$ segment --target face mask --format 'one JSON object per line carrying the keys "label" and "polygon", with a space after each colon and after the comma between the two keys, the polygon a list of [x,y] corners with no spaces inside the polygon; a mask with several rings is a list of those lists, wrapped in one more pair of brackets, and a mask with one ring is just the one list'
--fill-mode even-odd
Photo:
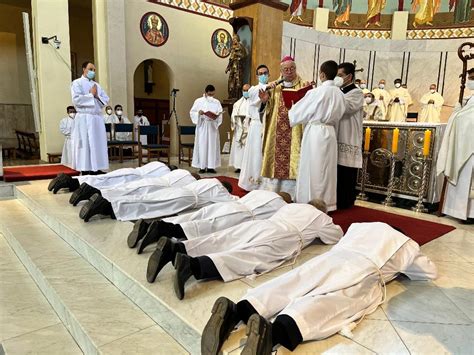
{"label": "face mask", "polygon": [[112,113],[112,110],[108,109],[107,111],[106,109],[106,113],[109,115],[113,114]]}
{"label": "face mask", "polygon": [[379,84],[378,88],[379,86],[379,89],[384,89],[385,85],[383,84]]}
{"label": "face mask", "polygon": [[336,76],[334,79],[334,83],[337,87],[341,87],[342,86],[344,82],[343,78],[339,77],[340,76]]}
{"label": "face mask", "polygon": [[246,91],[243,92],[243,97],[247,99],[249,98],[249,93]]}
{"label": "face mask", "polygon": [[401,84],[399,83],[395,83],[395,87],[398,88],[402,87],[401,86]]}
{"label": "face mask", "polygon": [[366,84],[360,84],[360,88],[362,89],[366,89]]}
{"label": "face mask", "polygon": [[435,89],[430,89],[430,91],[433,95],[436,91]]}
{"label": "face mask", "polygon": [[89,70],[86,75],[87,75],[87,78],[91,80],[95,78],[95,72],[91,70]]}
{"label": "face mask", "polygon": [[138,117],[142,117],[143,114],[142,113],[138,113],[137,115]]}
{"label": "face mask", "polygon": [[123,114],[123,111],[121,110],[117,110],[116,113],[119,117],[120,116]]}
{"label": "face mask", "polygon": [[268,76],[267,74],[263,74],[258,76],[259,83],[263,84],[267,84],[268,82]]}
{"label": "face mask", "polygon": [[372,102],[372,98],[371,97],[367,97],[366,96],[365,101],[367,104],[371,104]]}
{"label": "face mask", "polygon": [[466,85],[466,86],[469,90],[474,91],[474,80],[471,79],[467,80]]}
{"label": "face mask", "polygon": [[69,113],[68,116],[73,119],[74,119],[76,114],[74,113]]}

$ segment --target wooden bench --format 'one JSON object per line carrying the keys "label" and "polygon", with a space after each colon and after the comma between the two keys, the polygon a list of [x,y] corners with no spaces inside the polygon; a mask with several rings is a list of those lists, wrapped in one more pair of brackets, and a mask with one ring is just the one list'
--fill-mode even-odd
{"label": "wooden bench", "polygon": [[38,138],[36,133],[32,132],[28,132],[19,130],[15,130],[16,138],[17,136],[18,146],[17,150],[20,155],[25,158],[39,158],[39,143]]}
{"label": "wooden bench", "polygon": [[59,163],[61,161],[62,153],[47,153],[48,161],[48,163],[54,163],[58,162]]}
{"label": "wooden bench", "polygon": [[2,154],[3,158],[10,159],[16,159],[16,148],[14,147],[2,147]]}

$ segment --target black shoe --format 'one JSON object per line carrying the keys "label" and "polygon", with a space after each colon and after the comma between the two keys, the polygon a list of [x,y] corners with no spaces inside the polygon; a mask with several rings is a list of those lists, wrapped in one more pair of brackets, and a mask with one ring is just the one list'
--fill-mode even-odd
{"label": "black shoe", "polygon": [[138,243],[138,241],[144,237],[147,232],[150,223],[149,223],[142,219],[140,219],[135,222],[134,226],[127,239],[127,243],[130,248],[135,248]]}
{"label": "black shoe", "polygon": [[52,191],[55,185],[59,179],[62,175],[66,175],[63,173],[61,173],[56,176],[56,177],[51,180],[48,186],[48,191]]}
{"label": "black shoe", "polygon": [[176,295],[178,299],[182,300],[185,296],[185,292],[184,287],[186,282],[193,274],[191,270],[190,256],[181,253],[177,253],[175,260],[175,267],[176,271],[174,279],[174,290]]}
{"label": "black shoe", "polygon": [[258,314],[253,314],[249,319],[247,323],[246,336],[247,334],[247,341],[240,355],[271,355],[273,346],[272,345],[272,326],[270,322],[269,322]]}
{"label": "black shoe", "polygon": [[214,169],[207,169],[207,173],[210,173],[215,174],[216,172],[216,170]]}
{"label": "black shoe", "polygon": [[[72,192],[76,186],[77,189],[78,185],[78,181],[70,176],[63,173],[60,173],[56,178],[51,181],[49,185],[52,185],[52,190],[55,195],[60,189],[68,188]],[[51,186],[48,186],[48,191],[50,187]]]}
{"label": "black shoe", "polygon": [[241,171],[241,169],[237,169],[233,172],[236,173],[240,173]]}
{"label": "black shoe", "polygon": [[200,169],[199,171],[199,175],[200,174],[206,173],[206,169]]}
{"label": "black shoe", "polygon": [[101,171],[103,170],[99,170],[95,172],[95,175],[99,175],[106,174],[106,172]]}
{"label": "black shoe", "polygon": [[92,171],[81,171],[81,176],[92,175]]}
{"label": "black shoe", "polygon": [[174,260],[176,253],[176,249],[173,244],[175,244],[169,238],[165,237],[161,237],[157,244],[157,248],[150,257],[148,262],[147,271],[147,280],[150,284],[154,282],[158,274],[166,264]]}
{"label": "black shoe", "polygon": [[215,302],[212,309],[212,314],[203,331],[201,341],[201,355],[217,355],[219,352],[223,344],[239,321],[239,319],[235,303],[225,297],[220,297]]}
{"label": "black shoe", "polygon": [[100,194],[100,190],[97,189],[91,186],[86,183],[82,183],[79,188],[74,191],[69,200],[69,203],[75,206],[80,202],[86,200],[90,199],[90,197],[96,193]]}
{"label": "black shoe", "polygon": [[87,222],[94,216],[99,214],[108,216],[112,218],[115,218],[110,202],[105,199],[99,194],[94,194],[86,204],[82,208],[79,215],[80,218]]}
{"label": "black shoe", "polygon": [[137,250],[137,254],[141,254],[145,248],[149,245],[158,241],[163,235],[160,231],[160,227],[161,221],[153,221],[148,227],[148,228],[142,240],[138,249]]}

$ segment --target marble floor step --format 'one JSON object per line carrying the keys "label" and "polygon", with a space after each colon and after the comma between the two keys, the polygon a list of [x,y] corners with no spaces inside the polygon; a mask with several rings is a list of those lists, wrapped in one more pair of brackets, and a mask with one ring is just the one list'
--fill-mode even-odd
{"label": "marble floor step", "polygon": [[[180,354],[188,353],[177,342],[119,290],[113,284],[21,203],[17,200],[0,201],[0,231],[23,264],[62,322],[84,353],[91,354],[127,353]],[[22,297],[20,292],[18,298]]]}
{"label": "marble floor step", "polygon": [[82,354],[80,349],[37,286],[29,274],[1,234],[0,236],[0,353],[11,354],[24,354],[28,353],[47,354]]}

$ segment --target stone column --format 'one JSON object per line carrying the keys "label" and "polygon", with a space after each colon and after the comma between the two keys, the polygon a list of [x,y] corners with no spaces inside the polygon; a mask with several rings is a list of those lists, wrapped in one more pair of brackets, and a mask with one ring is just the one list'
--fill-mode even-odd
{"label": "stone column", "polygon": [[314,29],[321,32],[328,32],[329,14],[329,9],[327,8],[317,8],[312,11],[314,11],[313,22],[313,29]]}
{"label": "stone column", "polygon": [[110,97],[112,99],[110,91],[109,73],[108,46],[107,23],[107,5],[106,0],[92,0],[92,13],[93,35],[94,56],[94,60],[96,68],[96,80]]}
{"label": "stone column", "polygon": [[408,22],[409,12],[407,11],[395,11],[393,15],[392,22],[391,39],[394,40],[406,40],[408,26]]}

